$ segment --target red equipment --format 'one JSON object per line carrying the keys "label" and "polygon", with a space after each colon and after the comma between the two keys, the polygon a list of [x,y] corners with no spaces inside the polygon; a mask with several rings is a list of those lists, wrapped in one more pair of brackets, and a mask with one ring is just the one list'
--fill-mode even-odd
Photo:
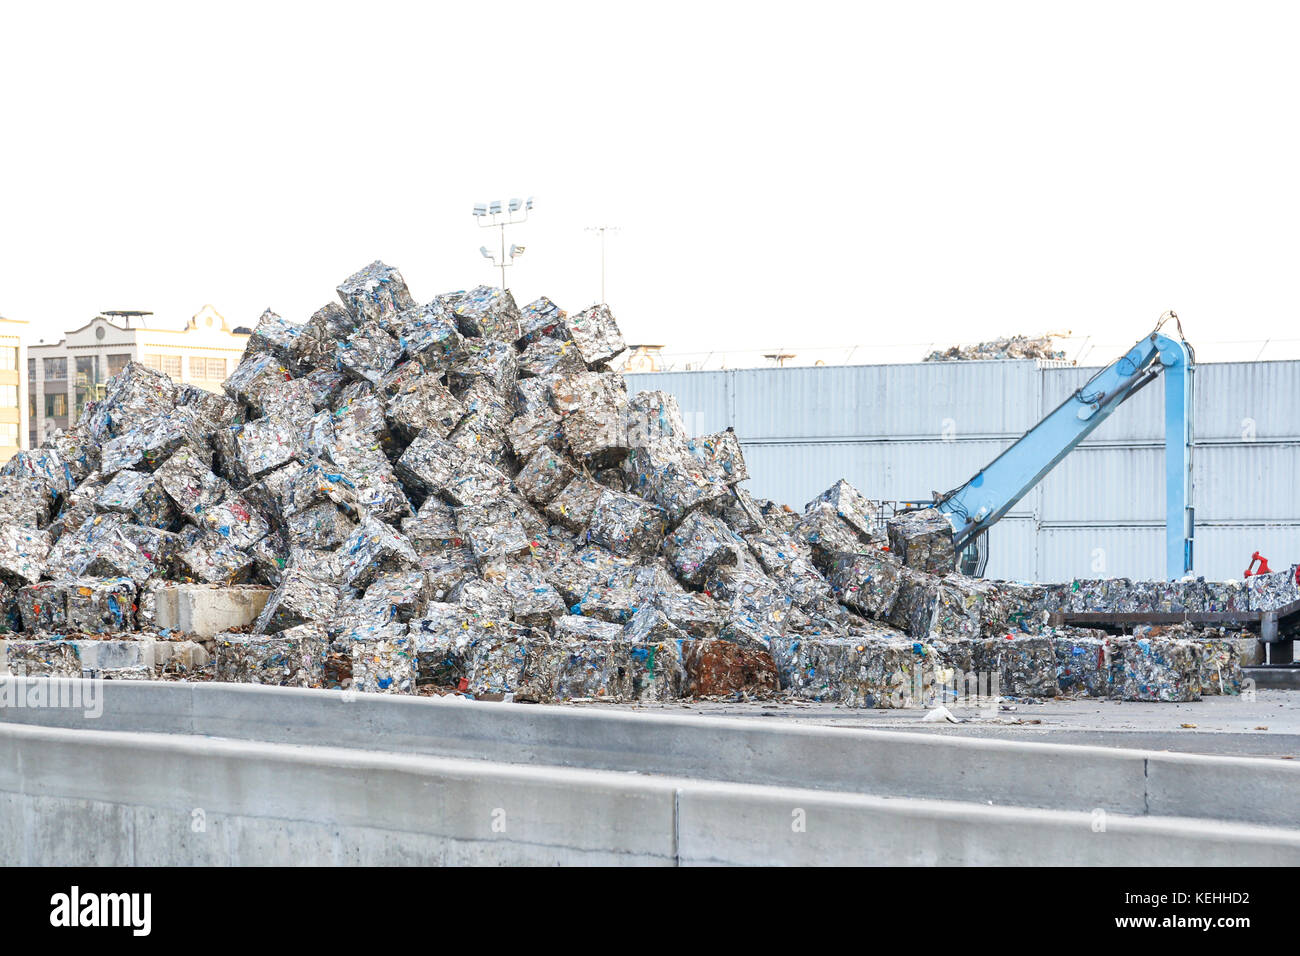
{"label": "red equipment", "polygon": [[[1267,574],[1271,572],[1267,559],[1257,551],[1254,552],[1249,566],[1243,576],[1248,577],[1260,574]],[[1297,573],[1298,580],[1297,583],[1300,583],[1300,569]],[[1256,569],[1256,563],[1260,565]]]}

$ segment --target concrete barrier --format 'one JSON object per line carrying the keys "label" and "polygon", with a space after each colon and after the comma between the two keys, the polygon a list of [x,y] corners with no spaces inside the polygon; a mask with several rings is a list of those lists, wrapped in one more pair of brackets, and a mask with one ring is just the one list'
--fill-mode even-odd
{"label": "concrete barrier", "polygon": [[1292,798],[1300,786],[1300,767],[1292,762],[931,735],[703,717],[587,710],[571,707],[474,702],[453,698],[417,698],[211,683],[102,682],[102,715],[92,719],[76,708],[27,708],[5,705],[9,678],[0,680],[0,720],[12,723],[131,732],[193,734],[273,743],[336,747],[552,767],[648,773],[714,781],[1068,811],[1181,816],[1300,828],[1300,808]]}
{"label": "concrete barrier", "polygon": [[155,621],[158,627],[182,632],[204,638],[211,637],[223,631],[254,623],[269,598],[273,589],[257,586],[170,585],[155,589]]}
{"label": "concrete barrier", "polygon": [[1044,865],[1066,863],[1109,865],[1213,864],[1300,865],[1300,832],[1178,819],[1128,818],[1093,814],[901,799],[569,768],[509,765],[485,761],[170,735],[59,729],[0,724],[0,863],[5,865],[562,864],[811,864],[920,863]]}

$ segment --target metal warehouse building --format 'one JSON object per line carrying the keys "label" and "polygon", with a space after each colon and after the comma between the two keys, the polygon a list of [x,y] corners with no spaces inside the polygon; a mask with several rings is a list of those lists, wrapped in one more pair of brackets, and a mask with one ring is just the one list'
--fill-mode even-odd
{"label": "metal warehouse building", "polygon": [[[743,444],[751,476],[750,492],[799,508],[839,478],[846,478],[871,499],[918,499],[949,490],[972,476],[1094,374],[1096,369],[1030,361],[983,361],[862,366],[774,368],[627,375],[630,392],[660,389],[676,395],[692,434],[734,427]],[[1164,576],[1163,388],[1158,383],[1137,393],[1025,497],[989,534],[988,578],[1049,581],[1118,576],[1158,580]],[[1213,579],[1239,578],[1257,549],[1276,567],[1300,560],[1300,361],[1201,364],[1195,371],[1193,502],[1196,511],[1195,572]]]}

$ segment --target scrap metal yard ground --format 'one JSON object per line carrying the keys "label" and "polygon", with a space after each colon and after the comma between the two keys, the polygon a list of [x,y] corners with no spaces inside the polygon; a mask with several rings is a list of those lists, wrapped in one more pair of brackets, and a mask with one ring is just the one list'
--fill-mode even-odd
{"label": "scrap metal yard ground", "polygon": [[1300,691],[1258,690],[1254,700],[1233,696],[1213,696],[1189,703],[1122,702],[1098,699],[1069,699],[1016,701],[990,718],[984,708],[952,706],[950,710],[963,724],[924,722],[928,709],[856,709],[828,703],[689,701],[638,704],[572,703],[573,707],[711,716],[766,718],[806,724],[926,733],[948,736],[972,736],[1025,741],[1122,747],[1193,753],[1292,758],[1300,756]]}

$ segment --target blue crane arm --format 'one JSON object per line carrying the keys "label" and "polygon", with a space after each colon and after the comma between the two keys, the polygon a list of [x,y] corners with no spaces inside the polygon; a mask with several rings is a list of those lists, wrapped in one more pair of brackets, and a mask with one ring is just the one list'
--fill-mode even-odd
{"label": "blue crane arm", "polygon": [[1193,351],[1185,340],[1168,338],[1157,331],[1135,344],[1123,357],[1101,371],[962,486],[938,497],[933,505],[947,516],[954,527],[954,541],[959,552],[999,520],[1122,403],[1164,371],[1166,390],[1166,560],[1168,576],[1173,580],[1191,571],[1193,530],[1191,499],[1191,431]]}

